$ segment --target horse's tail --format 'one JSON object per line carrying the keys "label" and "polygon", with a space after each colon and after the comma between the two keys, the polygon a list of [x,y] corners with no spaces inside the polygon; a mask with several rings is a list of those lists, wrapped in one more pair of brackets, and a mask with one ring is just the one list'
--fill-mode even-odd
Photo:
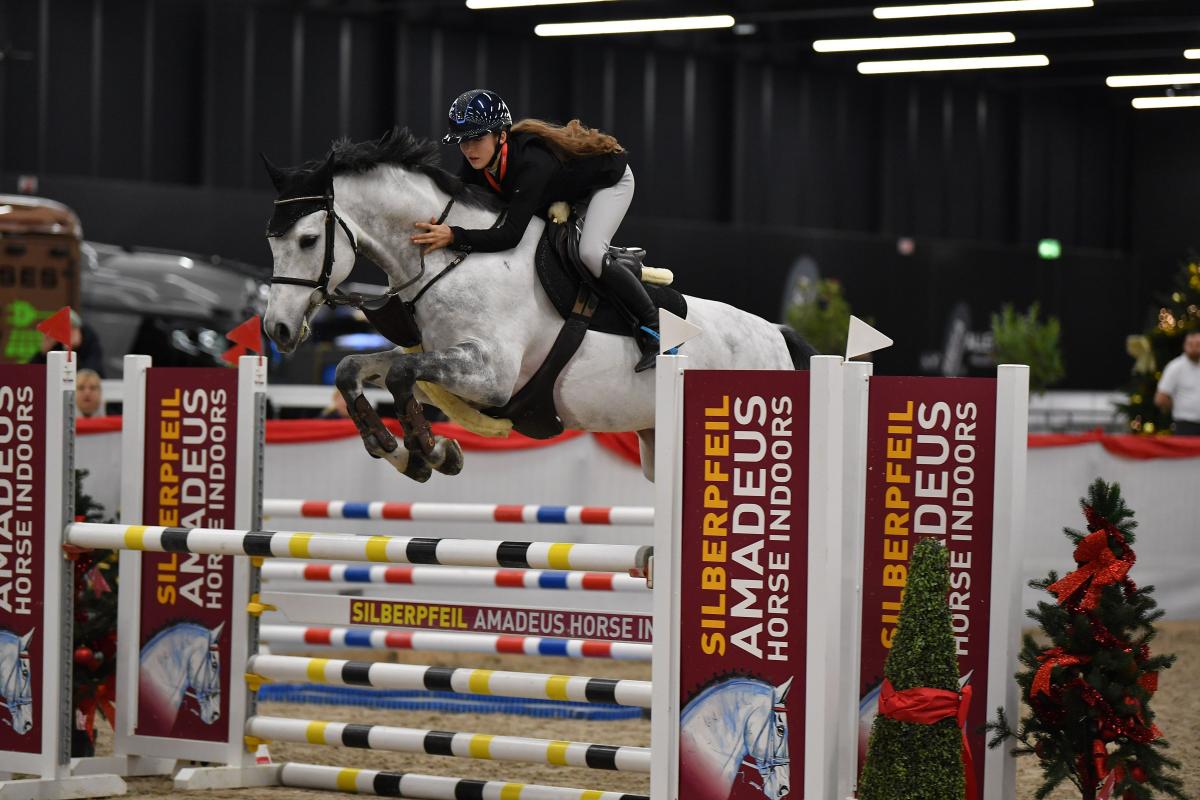
{"label": "horse's tail", "polygon": [[783,337],[795,369],[800,370],[808,370],[810,357],[820,354],[814,348],[793,329],[787,325],[781,323],[778,327]]}

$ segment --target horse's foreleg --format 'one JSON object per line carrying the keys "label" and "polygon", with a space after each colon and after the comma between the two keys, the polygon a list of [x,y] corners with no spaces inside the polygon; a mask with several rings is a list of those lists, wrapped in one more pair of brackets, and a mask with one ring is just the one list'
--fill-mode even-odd
{"label": "horse's foreleg", "polygon": [[368,383],[383,387],[386,374],[395,359],[404,356],[403,350],[398,348],[389,352],[346,356],[339,362],[335,377],[335,384],[345,400],[349,417],[354,422],[366,449],[372,457],[385,459],[403,474],[420,482],[427,480],[431,473],[431,467],[423,458],[401,445],[383,423],[377,412],[363,392],[364,385]]}
{"label": "horse's foreleg", "polygon": [[496,392],[491,380],[493,371],[483,351],[475,344],[461,344],[445,350],[408,354],[393,361],[385,379],[385,384],[394,397],[404,434],[405,447],[418,454],[435,469],[444,474],[453,475],[461,471],[464,461],[461,446],[454,440],[434,436],[424,415],[421,404],[414,394],[416,382],[420,381],[438,384],[457,394],[475,397],[488,397]]}

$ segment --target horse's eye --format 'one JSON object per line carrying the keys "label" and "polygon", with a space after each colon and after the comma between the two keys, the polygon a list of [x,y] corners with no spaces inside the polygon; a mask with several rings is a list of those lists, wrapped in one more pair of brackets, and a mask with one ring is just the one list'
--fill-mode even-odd
{"label": "horse's eye", "polygon": [[315,245],[319,237],[316,235],[310,234],[301,236],[299,242],[299,247],[302,249],[310,249]]}

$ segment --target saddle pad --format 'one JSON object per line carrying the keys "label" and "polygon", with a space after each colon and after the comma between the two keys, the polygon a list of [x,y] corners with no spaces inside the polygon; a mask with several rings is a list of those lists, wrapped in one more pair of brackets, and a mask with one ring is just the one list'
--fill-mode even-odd
{"label": "saddle pad", "polygon": [[[537,249],[535,257],[537,275],[544,290],[561,317],[565,320],[569,317],[574,306],[582,280],[575,268],[565,263],[556,244],[556,238],[563,235],[564,226],[549,223],[546,227]],[[601,296],[601,301],[591,321],[589,330],[632,337],[635,331],[633,325],[623,312],[608,299],[600,286],[596,293]],[[669,287],[646,285],[647,292],[657,308],[665,309],[685,319],[687,312],[686,300],[682,294]]]}

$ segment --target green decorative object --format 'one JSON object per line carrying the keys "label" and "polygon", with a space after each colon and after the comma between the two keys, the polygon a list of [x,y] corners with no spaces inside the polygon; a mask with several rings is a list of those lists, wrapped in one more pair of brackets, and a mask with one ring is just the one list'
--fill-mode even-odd
{"label": "green decorative object", "polygon": [[[965,790],[962,733],[954,717],[928,724],[897,721],[880,714],[873,723],[865,765],[858,786],[859,800],[963,800]],[[884,668],[885,677],[897,692],[922,688],[959,692],[959,673],[947,596],[949,589],[948,554],[938,541],[925,538],[914,548],[896,635]]]}
{"label": "green decorative object", "polygon": [[832,279],[813,280],[805,278],[798,283],[796,290],[799,300],[788,309],[785,321],[820,353],[831,354],[840,354],[845,352],[851,309],[839,281]]}
{"label": "green decorative object", "polygon": [[1058,318],[1050,317],[1044,322],[1039,319],[1040,311],[1039,305],[1035,302],[1024,314],[1016,312],[1011,305],[1003,306],[1000,314],[992,316],[991,324],[995,359],[998,364],[1024,364],[1030,367],[1030,391],[1042,393],[1050,386],[1062,380],[1065,374],[1060,343],[1060,324]]}
{"label": "green decorative object", "polygon": [[1151,655],[1149,644],[1155,635],[1154,622],[1163,615],[1151,597],[1152,587],[1139,588],[1127,575],[1135,560],[1136,523],[1120,492],[1120,486],[1096,479],[1081,502],[1088,531],[1064,530],[1074,547],[1075,568],[1061,578],[1054,572],[1030,585],[1053,595],[1051,602],[1041,602],[1027,614],[1039,626],[1048,644],[1025,634],[1020,659],[1023,669],[1015,676],[1027,708],[1015,731],[1001,708],[988,728],[994,733],[989,748],[1014,739],[1013,756],[1036,755],[1041,764],[1043,782],[1033,797],[1042,800],[1067,781],[1075,785],[1082,800],[1150,800],[1156,797],[1184,798],[1183,784],[1175,772],[1181,764],[1164,753],[1168,746],[1150,705],[1161,671],[1171,666],[1175,656]]}

